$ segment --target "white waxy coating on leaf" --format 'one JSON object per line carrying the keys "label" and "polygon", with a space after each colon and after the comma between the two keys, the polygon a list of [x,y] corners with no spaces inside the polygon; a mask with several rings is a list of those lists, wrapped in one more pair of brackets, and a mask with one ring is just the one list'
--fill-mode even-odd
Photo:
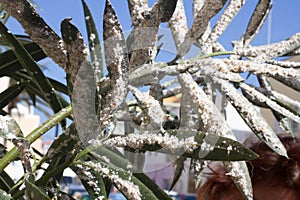
{"label": "white waxy coating on leaf", "polygon": [[271,148],[276,152],[281,155],[287,157],[287,153],[285,148],[279,139],[270,126],[251,103],[240,93],[231,85],[227,82],[223,80],[215,78],[214,79],[215,82],[221,85],[221,89],[230,100],[233,105],[237,110],[240,114],[241,116],[254,133],[262,140]]}

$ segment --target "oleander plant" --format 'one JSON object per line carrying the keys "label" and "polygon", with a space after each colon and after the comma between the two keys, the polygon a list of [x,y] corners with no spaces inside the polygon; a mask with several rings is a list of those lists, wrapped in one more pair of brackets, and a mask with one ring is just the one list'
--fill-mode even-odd
{"label": "oleander plant", "polygon": [[[212,161],[222,161],[229,175],[245,199],[253,199],[253,195],[250,176],[246,164],[247,160],[255,159],[259,156],[236,140],[235,136],[226,119],[225,105],[231,104],[255,135],[281,156],[287,157],[286,150],[271,126],[261,114],[259,108],[270,109],[284,133],[293,134],[289,121],[300,122],[299,102],[275,90],[270,79],[275,80],[296,91],[300,92],[300,63],[287,61],[281,58],[300,54],[300,33],[296,33],[283,41],[259,46],[251,46],[252,41],[259,32],[272,7],[271,0],[259,0],[243,34],[237,41],[232,42],[233,48],[229,50],[224,48],[218,39],[243,7],[246,0],[193,0],[193,24],[188,28],[183,0],[158,0],[150,7],[147,0],[127,0],[133,28],[125,34],[111,0],[105,0],[105,7],[103,13],[103,33],[98,33],[94,19],[86,2],[81,0],[88,38],[84,39],[77,27],[67,18],[61,22],[61,33],[56,33],[38,13],[32,2],[25,0],[0,0],[1,9],[0,38],[1,49],[0,60],[0,77],[10,77],[10,86],[0,94],[0,106],[1,111],[0,128],[1,137],[12,142],[15,147],[8,151],[1,145],[0,174],[0,199],[75,199],[60,186],[65,168],[70,168],[75,172],[91,199],[107,200],[112,187],[120,191],[127,199],[164,200],[171,199],[163,188],[159,187],[143,170],[145,152],[157,152],[173,156],[175,168],[174,178],[170,190],[175,185],[185,168],[183,163],[190,159],[190,169],[194,174],[195,187],[199,186],[206,165]],[[38,108],[38,104],[46,105],[53,115],[28,135],[24,136],[18,125],[10,115],[7,106],[22,96]],[[166,24],[176,47],[173,58],[160,63],[155,59],[162,49],[162,41],[165,36],[160,33],[161,26]],[[62,128],[58,137],[54,139],[47,152],[38,152],[32,149],[32,143],[59,124]],[[47,57],[51,59],[65,72],[66,84],[48,77],[38,62]],[[24,169],[24,174],[20,180],[14,180],[4,170],[11,163],[17,160],[21,161]],[[4,25],[9,17],[13,17],[20,23],[27,35],[15,35]],[[170,97],[178,98],[179,115],[169,111],[164,100]],[[189,56],[190,49],[197,46],[196,56]],[[250,76],[256,79],[257,83],[253,84],[247,80]],[[221,106],[217,106],[217,99],[221,99]],[[213,24],[211,19],[216,16],[217,20]]]}

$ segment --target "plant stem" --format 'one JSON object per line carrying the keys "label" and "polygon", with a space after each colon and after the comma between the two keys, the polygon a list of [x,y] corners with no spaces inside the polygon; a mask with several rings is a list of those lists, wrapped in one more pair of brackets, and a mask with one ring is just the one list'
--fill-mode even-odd
{"label": "plant stem", "polygon": [[[49,130],[56,125],[61,121],[65,119],[70,115],[72,114],[72,108],[71,105],[68,106],[57,113],[50,118],[40,126],[34,130],[24,138],[30,142],[30,144],[37,140],[40,137]],[[0,171],[3,171],[8,164],[13,161],[18,156],[18,152],[17,148],[13,147],[0,161]]]}

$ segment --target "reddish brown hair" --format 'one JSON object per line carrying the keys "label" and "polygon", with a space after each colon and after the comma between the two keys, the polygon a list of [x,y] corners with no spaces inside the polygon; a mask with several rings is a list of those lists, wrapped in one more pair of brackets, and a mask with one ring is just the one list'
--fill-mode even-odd
{"label": "reddish brown hair", "polygon": [[[279,199],[290,200],[295,200],[300,199],[300,140],[286,135],[279,135],[280,138],[287,150],[289,159],[279,155],[273,151],[265,144],[257,139],[251,138],[246,140],[245,145],[247,146],[255,152],[261,156],[247,163],[250,175],[251,175],[254,194],[254,200],[275,200]],[[226,173],[224,167],[219,164],[217,165],[211,165],[211,171],[213,172],[207,174],[207,179],[204,185],[199,190],[197,200],[238,200],[243,199],[230,178],[231,177],[225,175]]]}

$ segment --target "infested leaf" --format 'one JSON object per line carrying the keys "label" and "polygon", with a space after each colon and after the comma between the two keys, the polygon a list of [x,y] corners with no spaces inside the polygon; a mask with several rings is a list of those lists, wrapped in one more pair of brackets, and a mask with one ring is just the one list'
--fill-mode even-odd
{"label": "infested leaf", "polygon": [[298,113],[290,112],[291,111],[287,109],[269,98],[255,89],[251,87],[246,84],[242,83],[239,84],[241,88],[255,99],[255,101],[257,101],[261,103],[265,103],[269,108],[281,114],[282,115],[287,117],[295,121],[296,122],[300,123],[300,117]]}
{"label": "infested leaf", "polygon": [[177,3],[176,8],[171,18],[170,19],[168,24],[172,32],[172,36],[173,36],[177,51],[180,47],[184,40],[186,34],[188,30],[187,27],[187,21],[186,14],[184,8],[183,2],[182,0],[178,0]]}
{"label": "infested leaf", "polygon": [[103,64],[102,51],[99,37],[94,20],[89,8],[88,7],[85,1],[86,0],[82,0],[83,9],[84,9],[85,22],[88,35],[88,37],[90,53],[91,62],[93,66],[94,70],[95,78],[97,83],[99,82],[103,75]]}
{"label": "infested leaf", "polygon": [[77,175],[81,181],[81,182],[87,191],[89,195],[90,198],[95,199],[101,199],[105,200],[109,199],[107,197],[104,180],[103,179],[101,175],[92,169],[85,169],[76,167],[72,167],[72,169]]}
{"label": "infested leaf", "polygon": [[159,129],[160,128],[165,116],[165,114],[161,107],[160,103],[151,96],[143,93],[136,88],[129,86],[129,89],[133,94],[136,98],[140,107],[142,110],[144,115],[145,115],[143,123],[142,121],[142,126],[146,126],[145,127],[149,125],[153,128],[155,129]]}
{"label": "infested leaf", "polygon": [[243,96],[231,85],[225,81],[218,79],[214,79],[217,83],[221,84],[221,89],[225,94],[228,98],[252,131],[263,141],[272,149],[280,155],[287,157],[287,153],[285,148],[281,142],[276,134],[265,120],[251,103]]}
{"label": "infested leaf", "polygon": [[109,179],[120,192],[128,199],[134,199],[147,200],[151,199],[155,200],[158,199],[148,187],[147,187],[140,181],[130,173],[121,169],[111,167],[105,163],[99,162],[87,161],[84,165],[91,169],[95,170],[97,172],[103,177]]}
{"label": "infested leaf", "polygon": [[[104,43],[105,57],[107,68],[109,72],[111,89],[109,93],[111,94],[111,98],[106,99],[106,105],[103,105],[104,109],[108,106],[112,108],[107,111],[105,111],[107,116],[111,111],[111,109],[115,109],[122,103],[124,99],[127,94],[128,76],[129,63],[128,58],[127,51],[122,29],[116,14],[109,0],[107,0],[105,8],[103,27],[104,25]],[[112,45],[115,48],[111,48]]]}
{"label": "infested leaf", "polygon": [[23,134],[17,122],[12,117],[8,115],[4,116],[0,115],[0,136],[6,139],[13,139],[19,137],[23,137]]}
{"label": "infested leaf", "polygon": [[148,6],[148,0],[128,0],[128,4],[131,17],[132,25],[135,26],[139,26],[142,21],[147,20],[150,16],[151,18]]}
{"label": "infested leaf", "polygon": [[[231,0],[217,22],[216,23],[207,41],[205,42],[211,43],[215,43],[218,38],[226,29],[233,19],[241,9],[246,2],[246,0]],[[225,2],[227,1],[222,1]]]}
{"label": "infested leaf", "polygon": [[251,42],[255,36],[257,34],[264,23],[270,11],[272,6],[271,2],[273,1],[269,0],[260,0],[257,4],[255,9],[253,13],[247,26],[246,32],[245,33],[243,37],[244,45],[244,46],[248,46]]}
{"label": "infested leaf", "polygon": [[171,131],[167,131],[166,133],[152,133],[146,132],[143,134],[130,134],[123,137],[119,136],[109,139],[104,142],[105,145],[113,147],[124,147],[135,150],[150,151],[156,151],[161,153],[165,153],[175,155],[182,155],[183,157],[199,159],[210,160],[221,160],[228,161],[233,160],[233,161],[254,159],[257,155],[243,145],[238,142],[228,138],[223,137],[213,134],[204,133],[193,131],[180,131],[175,130]]}

